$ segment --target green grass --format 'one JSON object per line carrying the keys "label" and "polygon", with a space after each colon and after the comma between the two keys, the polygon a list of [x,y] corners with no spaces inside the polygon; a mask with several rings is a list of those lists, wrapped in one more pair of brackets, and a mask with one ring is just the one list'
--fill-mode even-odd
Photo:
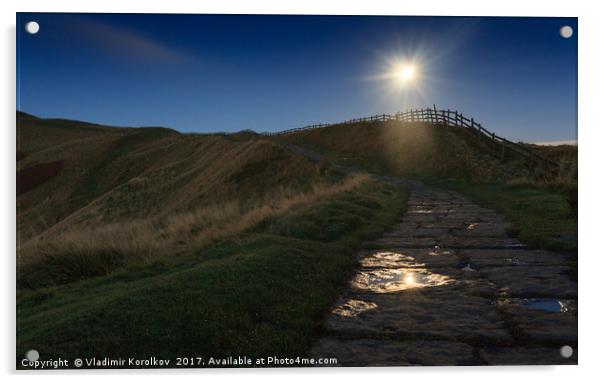
{"label": "green grass", "polygon": [[109,275],[56,287],[20,291],[17,300],[17,356],[34,347],[44,357],[121,357],[232,356],[245,355],[251,357],[275,355],[287,357],[304,355],[337,293],[352,274],[355,262],[354,254],[362,241],[379,236],[387,226],[396,222],[405,207],[407,193],[390,185],[371,181],[362,186],[317,203],[310,208],[271,218],[238,236],[211,246],[189,256],[166,257],[155,260],[151,265],[133,265]]}
{"label": "green grass", "polygon": [[553,187],[537,187],[525,185],[512,186],[491,183],[485,184],[454,180],[422,179],[427,183],[437,186],[452,189],[471,197],[483,206],[492,208],[504,215],[512,225],[509,234],[517,237],[530,247],[551,250],[575,251],[577,247],[577,218],[576,213],[568,203],[566,193]]}
{"label": "green grass", "polygon": [[[412,127],[413,131],[404,131],[404,136],[393,135],[386,129],[401,130],[404,126],[377,124],[366,126],[354,124],[284,136],[280,139],[308,148],[323,155],[335,164],[354,167],[375,173],[417,179],[444,188],[454,189],[503,214],[513,225],[509,233],[533,248],[573,251],[577,249],[577,189],[575,181],[550,182],[538,181],[529,176],[525,164],[517,160],[501,162],[486,155],[488,151],[479,140],[463,130],[433,129],[418,125]],[[535,147],[544,154],[557,153],[556,159],[576,162],[577,149],[572,147],[561,149]],[[406,164],[391,160],[409,153],[416,158]],[[423,145],[414,145],[414,140],[405,141],[405,136],[422,138]],[[529,180],[523,184],[509,185],[508,180]],[[383,136],[390,138],[383,141]]]}
{"label": "green grass", "polygon": [[[376,123],[341,125],[283,136],[277,139],[283,140],[319,153],[338,165],[354,167],[374,173],[416,179],[444,188],[454,189],[503,214],[513,224],[509,234],[516,236],[526,244],[534,248],[575,251],[577,247],[577,219],[576,215],[577,197],[576,175],[569,165],[564,178],[555,180],[537,180],[525,163],[516,158],[501,161],[490,154],[489,147],[464,129],[433,127],[417,124]],[[568,164],[576,164],[577,147],[542,147],[531,145],[543,155]]]}
{"label": "green grass", "polygon": [[499,161],[499,151],[493,152],[490,144],[472,133],[468,129],[418,123],[402,123],[390,121],[384,122],[342,124],[280,136],[274,139],[310,149],[323,155],[339,165],[357,167],[372,172],[407,177],[419,176],[446,177],[468,180],[490,181],[528,176],[529,170],[525,161],[508,153],[504,161]]}

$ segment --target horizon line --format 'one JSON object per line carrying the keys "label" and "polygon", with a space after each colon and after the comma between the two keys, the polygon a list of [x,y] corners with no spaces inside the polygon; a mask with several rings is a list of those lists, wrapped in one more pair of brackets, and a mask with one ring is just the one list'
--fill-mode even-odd
{"label": "horizon line", "polygon": [[[197,131],[185,132],[173,127],[157,125],[139,125],[135,126],[119,125],[110,125],[102,123],[93,122],[71,118],[61,117],[41,117],[37,115],[26,112],[22,110],[16,109],[16,114],[20,113],[37,119],[56,120],[65,120],[83,123],[93,125],[103,126],[113,128],[131,129],[146,128],[159,128],[170,129],[182,134],[233,134],[251,131],[261,135],[265,133],[276,133],[296,128],[291,128],[283,129],[271,132],[267,131],[259,132],[252,129],[244,129],[230,132],[224,131],[200,132]],[[563,145],[578,146],[577,139],[568,139],[566,140],[538,141],[534,142],[527,142],[518,140],[514,142],[523,142],[529,144],[544,146],[558,146]],[[346,121],[340,122],[326,123],[322,123],[326,125],[335,125],[345,123]],[[313,125],[319,125],[317,124],[310,124],[299,127],[301,129]],[[387,112],[373,115],[374,116],[388,115]],[[414,110],[421,110],[418,108],[408,108],[407,111]]]}

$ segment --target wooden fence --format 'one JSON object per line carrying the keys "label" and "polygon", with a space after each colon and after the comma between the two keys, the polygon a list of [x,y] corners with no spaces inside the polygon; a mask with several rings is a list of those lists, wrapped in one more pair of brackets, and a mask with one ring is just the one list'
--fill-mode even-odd
{"label": "wooden fence", "polygon": [[556,174],[560,173],[560,165],[540,155],[524,145],[518,144],[499,136],[483,127],[472,118],[466,117],[457,111],[438,109],[434,105],[433,108],[413,109],[391,115],[387,114],[358,118],[336,123],[323,123],[310,125],[299,128],[290,129],[278,132],[274,132],[264,133],[264,135],[271,136],[279,136],[336,125],[369,122],[378,122],[395,121],[405,123],[412,123],[416,122],[427,123],[434,125],[439,125],[465,128],[477,135],[478,138],[489,144],[493,153],[503,159],[509,154],[514,154],[525,158],[532,167],[537,166],[544,171]]}

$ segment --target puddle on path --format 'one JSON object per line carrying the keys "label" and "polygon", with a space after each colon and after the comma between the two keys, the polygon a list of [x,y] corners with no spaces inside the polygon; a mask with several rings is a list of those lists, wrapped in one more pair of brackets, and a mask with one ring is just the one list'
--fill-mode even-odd
{"label": "puddle on path", "polygon": [[374,309],[377,307],[377,304],[371,302],[367,302],[362,300],[350,299],[343,304],[336,307],[332,312],[334,314],[345,317],[354,317],[366,311]]}
{"label": "puddle on path", "polygon": [[575,305],[572,301],[568,300],[549,299],[533,298],[529,299],[519,298],[513,298],[511,299],[505,299],[499,302],[503,305],[506,304],[518,306],[533,310],[536,310],[554,313],[565,313],[574,311],[576,309]]}
{"label": "puddle on path", "polygon": [[362,271],[358,273],[352,283],[353,287],[363,290],[382,293],[395,292],[404,290],[422,288],[445,285],[452,280],[448,277],[443,275],[432,273],[425,269],[416,269],[406,268],[404,269],[381,269],[366,271]]}
{"label": "puddle on path", "polygon": [[408,213],[425,214],[429,214],[434,213],[434,211],[430,209],[417,209],[413,210],[409,210]]}
{"label": "puddle on path", "polygon": [[403,267],[407,268],[412,267],[426,267],[423,263],[416,262],[414,257],[397,252],[377,252],[368,256],[367,256],[360,261],[360,264],[364,267]]}
{"label": "puddle on path", "polygon": [[452,250],[442,250],[438,248],[434,250],[433,250],[428,253],[428,255],[433,256],[450,256],[454,255],[454,251]]}

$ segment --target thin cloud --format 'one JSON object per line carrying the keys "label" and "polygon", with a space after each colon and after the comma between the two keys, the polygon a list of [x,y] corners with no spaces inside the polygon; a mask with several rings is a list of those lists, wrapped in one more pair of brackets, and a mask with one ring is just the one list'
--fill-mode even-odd
{"label": "thin cloud", "polygon": [[144,35],[134,30],[89,20],[78,20],[77,27],[80,36],[97,43],[119,55],[131,59],[136,59],[148,62],[158,62],[164,64],[175,64],[198,63],[200,60],[195,56],[177,49],[162,42]]}

